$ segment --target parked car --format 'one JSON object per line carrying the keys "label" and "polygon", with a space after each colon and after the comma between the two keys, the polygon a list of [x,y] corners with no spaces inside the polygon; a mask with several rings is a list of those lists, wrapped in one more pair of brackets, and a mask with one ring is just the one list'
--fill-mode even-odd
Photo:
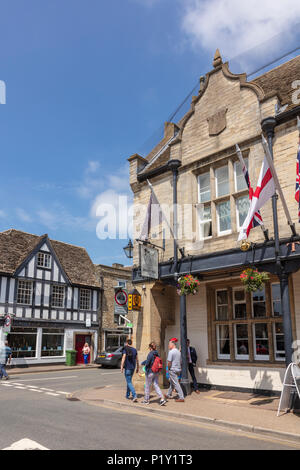
{"label": "parked car", "polygon": [[107,366],[120,368],[121,366],[122,352],[123,347],[120,347],[114,351],[107,351],[99,353],[96,360],[96,363],[101,365],[103,366]]}

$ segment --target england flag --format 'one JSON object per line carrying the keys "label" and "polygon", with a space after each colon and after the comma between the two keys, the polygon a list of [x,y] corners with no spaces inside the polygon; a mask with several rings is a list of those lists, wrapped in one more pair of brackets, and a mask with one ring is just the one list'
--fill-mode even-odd
{"label": "england flag", "polygon": [[300,187],[300,135],[299,137],[299,143],[297,156],[296,169],[296,185],[295,198],[298,204],[298,219],[300,223],[300,199],[299,195]]}
{"label": "england flag", "polygon": [[240,234],[238,239],[239,241],[248,238],[250,231],[253,227],[253,223],[255,215],[259,213],[259,211],[268,200],[274,195],[275,191],[275,185],[273,177],[266,157],[265,157],[262,165],[258,181],[256,190],[253,194],[249,209],[248,214],[240,231]]}

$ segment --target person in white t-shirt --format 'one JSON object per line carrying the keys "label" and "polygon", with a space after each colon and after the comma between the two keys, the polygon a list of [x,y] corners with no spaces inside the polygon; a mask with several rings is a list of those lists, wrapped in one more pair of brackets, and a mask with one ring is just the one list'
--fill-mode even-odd
{"label": "person in white t-shirt", "polygon": [[174,388],[178,392],[178,398],[174,401],[179,402],[184,402],[184,394],[181,387],[179,383],[179,379],[178,378],[181,373],[181,353],[176,347],[176,343],[173,341],[169,341],[169,353],[167,358],[169,374],[170,386],[166,395],[165,396],[166,399],[170,399]]}

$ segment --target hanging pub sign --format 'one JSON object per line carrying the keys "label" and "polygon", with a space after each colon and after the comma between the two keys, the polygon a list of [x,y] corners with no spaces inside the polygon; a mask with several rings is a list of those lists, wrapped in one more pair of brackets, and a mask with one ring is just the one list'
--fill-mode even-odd
{"label": "hanging pub sign", "polygon": [[117,314],[126,315],[128,311],[128,298],[127,291],[124,289],[120,287],[116,287],[115,289],[114,300],[114,313]]}
{"label": "hanging pub sign", "polygon": [[158,279],[158,251],[156,248],[146,245],[140,244],[140,260],[141,276],[147,278]]}
{"label": "hanging pub sign", "polygon": [[141,296],[137,290],[135,289],[134,289],[129,293],[128,300],[128,309],[129,311],[136,310],[140,310],[141,308]]}

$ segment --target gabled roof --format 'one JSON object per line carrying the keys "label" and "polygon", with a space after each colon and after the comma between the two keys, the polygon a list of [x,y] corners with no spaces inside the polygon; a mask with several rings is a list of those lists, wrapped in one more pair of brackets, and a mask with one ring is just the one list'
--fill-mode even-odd
{"label": "gabled roof", "polygon": [[31,255],[43,240],[48,241],[71,284],[93,287],[101,287],[96,277],[94,266],[85,248],[80,247],[57,241],[48,239],[48,235],[39,236],[12,229],[0,233],[0,272],[11,275],[14,275],[19,266]]}

